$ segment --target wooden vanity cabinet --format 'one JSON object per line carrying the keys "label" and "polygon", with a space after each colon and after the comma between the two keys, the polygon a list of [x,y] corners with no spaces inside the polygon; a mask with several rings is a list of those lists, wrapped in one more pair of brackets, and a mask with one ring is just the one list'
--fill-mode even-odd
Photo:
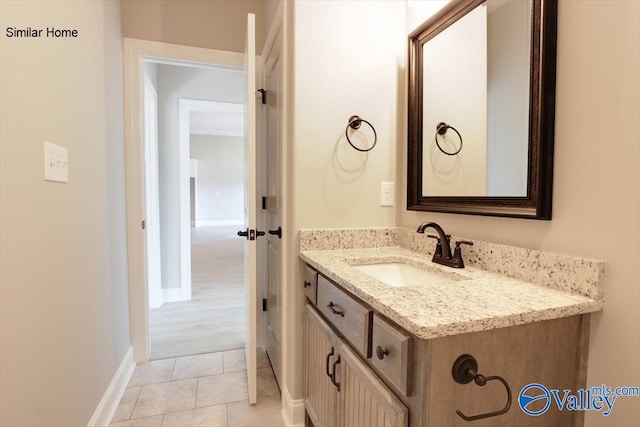
{"label": "wooden vanity cabinet", "polygon": [[338,389],[333,382],[332,369],[333,358],[338,361],[339,340],[337,336],[326,322],[320,318],[311,305],[307,305],[305,321],[305,377],[305,404],[307,413],[315,427],[328,427],[336,425],[338,397]]}
{"label": "wooden vanity cabinet", "polygon": [[331,324],[356,350],[359,354],[365,358],[370,357],[371,353],[370,335],[371,331],[372,313],[371,309],[355,299],[345,292],[341,290],[321,275],[319,275],[317,280],[318,284],[317,297],[317,309]]}
{"label": "wooden vanity cabinet", "polygon": [[314,305],[317,301],[317,285],[318,273],[313,269],[306,264],[304,268],[303,279],[303,287],[305,295]]}
{"label": "wooden vanity cabinet", "polygon": [[[422,413],[424,417],[423,426],[480,427],[575,427],[583,425],[584,411],[559,410],[553,403],[542,416],[528,416],[518,406],[518,395],[525,386],[532,383],[539,383],[550,389],[571,390],[572,395],[585,386],[586,378],[586,354],[589,325],[589,316],[572,316],[510,327],[427,340],[420,340],[424,345],[424,356],[428,361],[427,374],[422,380]],[[456,413],[456,409],[468,416],[496,411],[504,407],[507,399],[506,390],[498,381],[490,381],[482,388],[473,382],[462,385],[452,379],[452,364],[462,354],[472,354],[478,363],[478,372],[487,377],[495,375],[503,377],[511,387],[513,401],[510,410],[502,415],[469,422],[463,420]]]}
{"label": "wooden vanity cabinet", "polygon": [[413,392],[411,387],[412,383],[413,365],[413,346],[414,340],[411,336],[400,329],[395,327],[378,315],[374,313],[373,320],[371,341],[372,353],[370,360],[371,365],[378,372],[381,377],[389,383],[404,396],[411,396]]}
{"label": "wooden vanity cabinet", "polygon": [[354,427],[406,427],[408,423],[408,409],[385,385],[374,373],[341,339],[310,304],[306,307],[305,344],[305,404],[308,416],[315,427],[331,427],[335,426]]}
{"label": "wooden vanity cabinet", "polygon": [[[580,315],[496,329],[429,339],[419,339],[373,310],[367,305],[318,273],[317,278],[317,300],[307,299],[305,329],[305,404],[309,420],[316,427],[378,426],[445,427],[578,427],[583,425],[585,412],[561,410],[552,406],[543,416],[528,416],[518,407],[518,394],[529,383],[540,383],[551,389],[578,391],[585,387],[589,326],[589,315]],[[460,384],[453,380],[452,367],[458,356],[470,354],[477,360],[479,373],[485,376],[501,376],[511,387],[512,405],[505,414],[469,422],[462,419],[456,411],[472,416],[503,409],[507,400],[506,388],[498,381],[489,381],[482,387],[474,383]],[[345,317],[337,315],[326,307],[332,302],[335,311],[345,310]]]}

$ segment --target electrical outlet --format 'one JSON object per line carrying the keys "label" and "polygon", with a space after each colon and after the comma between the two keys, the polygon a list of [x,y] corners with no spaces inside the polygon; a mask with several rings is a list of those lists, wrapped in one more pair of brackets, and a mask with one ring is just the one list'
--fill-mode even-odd
{"label": "electrical outlet", "polygon": [[68,183],[68,151],[66,148],[44,141],[44,180],[64,183]]}
{"label": "electrical outlet", "polygon": [[394,206],[394,182],[381,182],[380,191],[380,206]]}

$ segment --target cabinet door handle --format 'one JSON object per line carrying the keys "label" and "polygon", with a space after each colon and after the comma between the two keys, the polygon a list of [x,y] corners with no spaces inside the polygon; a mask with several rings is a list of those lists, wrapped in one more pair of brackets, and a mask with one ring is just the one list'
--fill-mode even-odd
{"label": "cabinet door handle", "polygon": [[339,393],[340,389],[340,382],[339,384],[336,380],[336,366],[341,363],[341,359],[339,355],[338,356],[337,360],[333,363],[332,368],[332,372],[331,381],[336,387]]}
{"label": "cabinet door handle", "polygon": [[[344,318],[345,314],[343,310],[339,309],[339,306],[335,305],[331,300],[327,306],[332,313],[340,316]],[[337,307],[338,307],[338,309],[334,308]]]}
{"label": "cabinet door handle", "polygon": [[311,286],[311,282],[305,280],[304,283],[304,288],[310,287]]}
{"label": "cabinet door handle", "polygon": [[326,368],[326,374],[328,377],[333,379],[332,374],[329,369],[330,359],[334,354],[334,348],[332,345],[330,352],[327,354],[326,359],[325,370]]}

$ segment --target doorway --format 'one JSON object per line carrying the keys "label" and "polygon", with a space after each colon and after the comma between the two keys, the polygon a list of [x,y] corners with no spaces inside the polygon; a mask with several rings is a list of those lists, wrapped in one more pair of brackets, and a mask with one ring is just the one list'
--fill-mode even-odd
{"label": "doorway", "polygon": [[[145,197],[145,166],[143,101],[144,61],[152,61],[159,64],[170,65],[190,64],[193,73],[198,74],[207,69],[216,68],[222,73],[226,71],[229,76],[243,69],[244,59],[241,54],[131,39],[125,39],[125,116],[127,120],[125,131],[127,146],[126,155],[127,191],[128,264],[129,265],[131,338],[135,361],[139,363],[149,361],[149,298],[147,285],[148,275],[146,269],[148,253],[146,246],[145,237],[149,230],[146,223],[150,217],[146,214]],[[191,273],[191,262],[188,269],[180,269],[180,245],[186,246],[179,233],[173,232],[167,240],[173,240],[173,248],[162,253],[162,258],[168,257],[174,264],[174,268],[170,268],[170,264],[162,263],[162,282],[170,283],[171,287],[162,290],[163,297],[168,296],[167,300],[187,299],[182,291],[178,291],[183,285],[182,274],[187,271]],[[188,168],[169,173],[175,175],[184,174],[187,178],[181,181],[187,190],[179,193],[177,186],[169,189],[175,199],[174,204],[179,206],[184,204],[179,203],[180,193],[186,200],[187,210],[178,212],[174,210],[171,214],[175,217],[186,214],[186,228],[190,239],[189,184],[189,173]],[[168,145],[174,151],[164,158],[179,158],[179,149],[175,145]],[[244,96],[238,93],[237,102],[243,102]],[[177,134],[178,121],[171,124]],[[190,256],[190,244],[186,250]],[[176,98],[172,105],[179,103]]]}
{"label": "doorway", "polygon": [[[256,400],[256,369],[260,359],[255,347],[264,347],[265,313],[259,314],[258,307],[264,300],[264,288],[257,289],[258,277],[264,286],[265,262],[258,259],[257,242],[254,238],[258,229],[272,231],[265,227],[264,213],[259,210],[258,195],[262,192],[263,184],[259,178],[263,175],[264,155],[256,139],[256,130],[261,128],[259,110],[256,105],[257,89],[255,85],[261,68],[255,61],[256,57],[253,43],[249,43],[248,55],[125,38],[125,135],[126,145],[128,257],[129,269],[131,338],[135,362],[142,363],[149,360],[149,320],[147,286],[147,278],[145,271],[147,253],[144,240],[145,232],[140,232],[141,219],[143,230],[146,213],[143,201],[145,187],[144,174],[142,110],[142,95],[143,60],[149,60],[165,64],[188,63],[197,69],[211,66],[229,70],[239,70],[244,68],[245,89],[241,100],[245,103],[247,128],[245,141],[247,168],[248,173],[243,230],[249,236],[244,242],[247,280],[248,286],[245,294],[247,330],[245,344],[245,354],[249,401],[253,404]],[[186,189],[183,193],[186,202],[179,206],[190,206],[189,175],[188,166],[183,169],[186,178],[180,181]],[[255,39],[255,16],[248,14],[248,41]],[[183,214],[188,230],[192,228],[189,208]],[[172,278],[178,276],[174,269]],[[179,283],[180,278],[170,283]],[[184,245],[184,238],[179,242]],[[165,274],[163,269],[163,283]]]}
{"label": "doorway", "polygon": [[[148,272],[155,265],[161,265],[161,303],[153,306],[154,275],[148,274],[149,301],[149,358],[153,360],[197,354],[243,349],[245,315],[243,242],[235,234],[242,222],[245,173],[243,158],[243,106],[235,101],[242,99],[242,74],[237,70],[144,60],[145,79],[158,95],[158,137],[156,146],[144,151],[158,153],[156,166],[152,156],[145,156],[146,171],[158,170],[157,185],[146,185],[147,193],[159,194],[159,216],[152,206],[147,207],[147,218],[160,218],[159,225],[154,228],[155,221],[147,223],[147,237],[159,232],[160,260],[154,260],[155,253],[147,247]],[[229,102],[215,102],[210,99],[222,99]],[[145,130],[145,135],[155,133]]]}
{"label": "doorway", "polygon": [[[160,117],[159,148],[160,217],[165,219],[160,222],[163,305],[155,307],[149,305],[149,347],[151,360],[243,348],[245,302],[243,298],[244,268],[242,241],[234,235],[242,221],[245,168],[243,158],[243,109],[241,104],[205,100],[213,98],[234,100],[241,97],[241,75],[238,71],[188,67],[183,64],[168,64],[145,61],[145,70],[153,69],[158,93]],[[188,168],[190,186],[181,185],[188,180],[185,172]],[[221,85],[225,90],[224,95],[218,92]],[[186,98],[196,96],[203,98],[197,100]],[[151,256],[146,263],[153,264]]]}

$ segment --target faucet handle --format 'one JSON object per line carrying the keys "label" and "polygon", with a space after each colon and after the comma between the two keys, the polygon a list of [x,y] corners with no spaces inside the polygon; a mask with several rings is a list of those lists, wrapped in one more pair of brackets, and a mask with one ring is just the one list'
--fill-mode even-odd
{"label": "faucet handle", "polygon": [[431,238],[436,239],[437,242],[435,250],[434,257],[442,257],[442,247],[441,240],[438,236],[430,234],[428,234],[427,237]]}
{"label": "faucet handle", "polygon": [[460,245],[463,244],[469,245],[473,245],[473,241],[461,240],[460,241],[456,241],[455,246],[453,257],[453,261],[454,260],[458,261],[461,267],[463,268],[464,266],[461,249]]}

